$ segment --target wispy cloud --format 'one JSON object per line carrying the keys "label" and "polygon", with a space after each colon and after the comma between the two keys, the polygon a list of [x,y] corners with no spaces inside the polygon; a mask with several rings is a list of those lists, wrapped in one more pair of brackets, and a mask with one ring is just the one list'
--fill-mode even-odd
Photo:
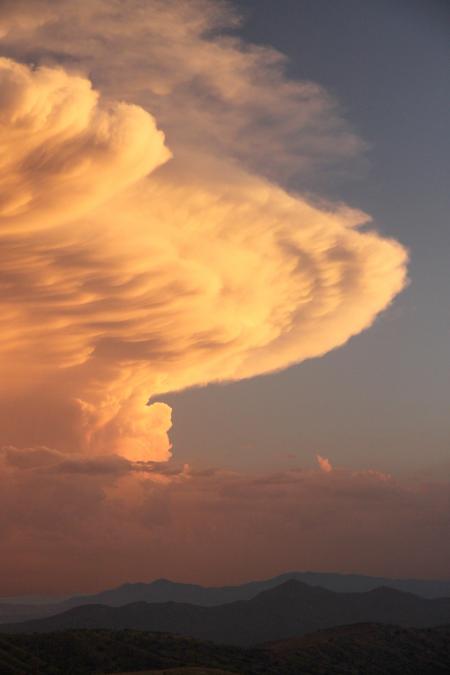
{"label": "wispy cloud", "polygon": [[110,96],[139,103],[153,112],[168,135],[171,147],[175,148],[178,160],[185,154],[185,161],[197,163],[202,154],[231,158],[260,173],[279,179],[294,174],[304,177],[333,161],[357,157],[364,146],[341,115],[337,101],[316,83],[292,81],[285,76],[286,57],[272,47],[244,43],[235,32],[242,20],[231,3],[213,0],[150,0],[144,3],[139,0],[92,0],[75,4],[69,0],[60,0],[57,5],[50,0],[24,0],[1,5],[0,22],[4,32],[3,50],[12,57],[51,64],[62,64],[70,69],[92,74],[96,84]]}

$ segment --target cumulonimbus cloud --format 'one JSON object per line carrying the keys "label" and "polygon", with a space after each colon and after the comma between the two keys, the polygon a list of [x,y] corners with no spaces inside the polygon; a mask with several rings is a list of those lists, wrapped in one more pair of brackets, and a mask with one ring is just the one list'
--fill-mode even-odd
{"label": "cumulonimbus cloud", "polygon": [[[269,372],[330,351],[367,327],[405,285],[406,252],[401,245],[364,228],[368,216],[344,206],[317,205],[257,174],[254,169],[261,157],[250,149],[265,139],[269,152],[285,138],[279,129],[289,126],[295,107],[315,138],[326,128],[354,148],[354,138],[342,129],[322,92],[310,86],[303,89],[285,79],[272,50],[244,49],[237,39],[205,36],[226,6],[212,3],[150,3],[156,25],[165,26],[165,37],[177,47],[172,55],[161,42],[145,13],[147,33],[136,29],[143,16],[137,12],[121,25],[112,9],[104,13],[106,45],[130,40],[135,26],[137,47],[126,57],[128,80],[137,77],[133,89],[121,68],[114,83],[104,50],[95,53],[103,96],[76,70],[87,64],[86,42],[92,33],[92,12],[106,10],[103,2],[73,6],[66,15],[47,2],[40,23],[22,21],[26,2],[2,16],[5,51],[11,57],[0,60],[1,140],[2,145],[0,223],[2,310],[6,328],[0,339],[0,354],[4,367],[4,412],[13,391],[16,415],[5,414],[5,445],[48,446],[56,433],[59,450],[105,455],[118,454],[133,460],[166,460],[170,455],[170,408],[162,403],[146,406],[150,396],[215,381],[239,379]],[[36,67],[17,62],[23,35],[48,64]],[[254,99],[275,119],[276,141],[255,116]],[[148,63],[150,85],[145,86],[141,39],[153,35],[149,48],[157,63]],[[119,87],[142,104],[155,103],[156,119],[140,106],[114,99]],[[61,41],[69,17],[81,27],[81,39]],[[188,89],[196,77],[202,93],[209,87],[210,101]],[[284,112],[270,93],[271,82],[286,104]],[[43,50],[42,39],[50,31],[56,43]],[[323,121],[314,133],[308,121],[314,116]],[[244,89],[254,78],[253,99]],[[50,414],[57,421],[52,426],[41,423]],[[80,51],[79,63],[73,64],[75,44]],[[169,31],[167,12],[175,19]],[[199,9],[208,9],[201,22]]]}
{"label": "cumulonimbus cloud", "polygon": [[179,163],[183,154],[190,167],[201,154],[232,157],[244,166],[277,180],[291,176],[300,176],[303,184],[311,185],[310,176],[331,162],[357,157],[364,145],[348,126],[335,99],[316,83],[290,80],[285,75],[286,57],[271,47],[243,42],[236,33],[241,18],[233,5],[225,0],[145,0],[88,0],[74,3],[70,0],[15,0],[0,3],[0,30],[3,54],[31,62],[65,65],[78,71],[92,74],[95,82],[109,97],[139,103],[156,115],[158,122],[167,133]]}
{"label": "cumulonimbus cloud", "polygon": [[[324,558],[343,568],[349,556],[366,571],[373,571],[369,558],[387,546],[398,546],[400,530],[417,551],[427,545],[428,527],[417,539],[417,524],[439,520],[434,535],[442,541],[449,486],[400,485],[383,473],[342,471],[319,457],[319,470],[240,475],[218,469],[201,472],[169,462],[171,410],[165,403],[146,403],[162,393],[222,380],[236,380],[274,371],[330,351],[369,326],[405,285],[407,257],[404,247],[368,228],[369,216],[345,206],[304,198],[292,186],[305,185],[323,164],[357,156],[363,145],[344,121],[335,102],[318,84],[290,81],[283,72],[284,57],[272,48],[245,44],[233,31],[239,20],[227,2],[163,0],[85,0],[18,0],[0,3],[0,247],[1,251],[0,438],[0,533],[10,554],[0,560],[3,578],[15,577],[18,591],[32,573],[54,589],[92,585],[92,559],[107,569],[112,583],[123,574],[126,554],[127,575],[171,574],[182,577],[181,562],[205,581],[223,581],[239,560],[239,575],[254,576],[260,560],[267,560],[261,575],[278,568],[313,567]],[[267,538],[276,541],[272,560],[267,554]]]}
{"label": "cumulonimbus cloud", "polygon": [[118,452],[134,459],[165,459],[168,455],[169,408],[162,403],[146,408],[148,396],[218,380],[237,379],[269,372],[329,351],[370,325],[404,285],[406,253],[399,244],[357,227],[365,215],[347,208],[323,209],[225,160],[203,159],[204,169],[192,176],[184,166],[151,172],[171,156],[152,118],[139,107],[101,101],[86,80],[53,68],[33,69],[5,59],[0,64],[0,85],[4,89],[2,127],[7,196],[3,211],[1,241],[3,254],[2,283],[7,292],[1,305],[9,326],[1,341],[6,371],[15,363],[32,371],[36,386],[47,387],[75,403],[80,444],[95,453]]}
{"label": "cumulonimbus cloud", "polygon": [[52,226],[64,225],[91,211],[100,203],[153,170],[168,159],[170,154],[164,144],[164,136],[156,127],[153,118],[140,107],[116,102],[99,105],[99,95],[85,78],[68,75],[62,68],[39,68],[34,70],[3,57],[0,62],[1,113],[0,142],[2,149],[0,164],[0,215],[2,227],[2,236],[48,229]]}

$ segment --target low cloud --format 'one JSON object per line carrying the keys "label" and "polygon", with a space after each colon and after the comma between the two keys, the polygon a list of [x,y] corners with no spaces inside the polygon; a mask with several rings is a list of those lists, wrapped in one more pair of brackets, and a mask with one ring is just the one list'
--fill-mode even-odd
{"label": "low cloud", "polygon": [[156,474],[140,472],[138,466],[121,457],[78,458],[36,470],[10,463],[3,467],[4,487],[0,495],[0,532],[7,555],[0,559],[0,577],[9,581],[0,592],[31,590],[35,592],[89,590],[129,580],[147,580],[163,575],[182,580],[217,584],[270,575],[290,569],[306,569],[352,571],[395,576],[446,577],[450,560],[448,541],[450,486],[448,481],[399,480],[373,470],[356,471],[338,466],[331,472],[299,467],[278,473],[237,473],[218,468],[207,471],[173,466],[171,462],[148,467]]}
{"label": "low cloud", "polygon": [[317,454],[316,456],[317,462],[321,470],[326,473],[329,473],[334,470],[329,459],[322,457],[321,455]]}
{"label": "low cloud", "polygon": [[88,476],[114,476],[118,477],[136,473],[147,476],[155,480],[160,481],[166,478],[190,477],[190,471],[188,465],[178,466],[172,462],[169,464],[151,461],[133,461],[116,454],[91,456],[79,453],[66,453],[53,449],[44,447],[32,448],[17,448],[13,446],[6,446],[0,449],[0,456],[7,470],[32,472],[44,474],[56,474],[63,475],[78,474]]}

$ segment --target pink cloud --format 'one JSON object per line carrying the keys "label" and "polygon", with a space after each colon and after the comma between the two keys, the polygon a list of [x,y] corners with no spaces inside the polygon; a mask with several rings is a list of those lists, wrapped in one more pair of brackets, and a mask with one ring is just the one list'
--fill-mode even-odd
{"label": "pink cloud", "polygon": [[330,473],[333,469],[333,468],[329,460],[329,459],[323,457],[319,454],[317,454],[316,457],[319,466],[322,471],[326,473]]}
{"label": "pink cloud", "polygon": [[276,473],[240,473],[214,469],[199,471],[166,463],[143,467],[117,456],[98,460],[59,457],[58,464],[36,466],[35,455],[29,465],[10,452],[3,455],[1,474],[3,488],[0,497],[0,531],[5,553],[0,560],[1,592],[90,590],[128,580],[144,580],[163,576],[206,583],[225,583],[266,576],[291,569],[354,571],[395,576],[446,577],[450,563],[449,526],[450,483],[401,481],[372,470],[358,472],[337,467],[331,472],[298,468]]}

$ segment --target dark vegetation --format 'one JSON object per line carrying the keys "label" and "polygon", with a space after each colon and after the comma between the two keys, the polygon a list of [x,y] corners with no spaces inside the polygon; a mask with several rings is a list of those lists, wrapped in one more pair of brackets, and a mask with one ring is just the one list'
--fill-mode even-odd
{"label": "dark vegetation", "polygon": [[159,633],[148,633],[129,630],[115,631],[77,630],[57,633],[9,635],[0,634],[0,675],[79,675],[128,671],[157,670],[189,666],[200,666],[225,669],[230,663],[239,668],[245,668],[248,660],[245,651],[230,647],[219,647],[210,643],[202,643],[191,639]]}
{"label": "dark vegetation", "polygon": [[450,672],[450,626],[430,629],[407,629],[389,625],[369,624],[358,624],[321,631],[307,635],[250,649],[220,645],[172,635],[134,631],[74,630],[55,633],[0,635],[0,675],[89,675],[111,673],[156,673],[170,675],[229,675],[234,672],[249,675],[446,675]]}

